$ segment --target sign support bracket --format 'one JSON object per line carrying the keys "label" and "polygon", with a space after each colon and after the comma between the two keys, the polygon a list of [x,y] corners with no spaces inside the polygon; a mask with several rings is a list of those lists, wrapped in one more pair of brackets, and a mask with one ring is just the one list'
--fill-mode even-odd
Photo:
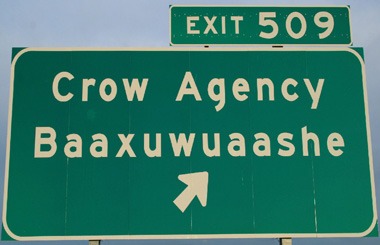
{"label": "sign support bracket", "polygon": [[89,243],[89,245],[100,245],[101,243],[101,241],[99,240],[90,240]]}
{"label": "sign support bracket", "polygon": [[279,241],[279,245],[292,245],[292,238],[280,238]]}

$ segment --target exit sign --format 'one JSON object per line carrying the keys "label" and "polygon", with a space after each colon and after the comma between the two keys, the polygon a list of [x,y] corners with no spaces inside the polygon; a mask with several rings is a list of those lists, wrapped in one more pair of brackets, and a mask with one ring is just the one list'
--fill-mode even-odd
{"label": "exit sign", "polygon": [[377,220],[364,62],[361,55],[362,49],[337,48],[331,49],[312,48],[290,49],[68,49],[28,48],[15,51],[11,74],[11,97],[5,182],[3,223],[5,231],[15,240],[78,240],[290,237],[358,237],[367,235],[375,229]]}
{"label": "exit sign", "polygon": [[348,6],[329,6],[307,7],[296,6],[286,7],[256,6],[201,6],[197,6],[175,5],[170,7],[170,45],[177,45],[284,45],[352,45],[351,37],[350,10]]}

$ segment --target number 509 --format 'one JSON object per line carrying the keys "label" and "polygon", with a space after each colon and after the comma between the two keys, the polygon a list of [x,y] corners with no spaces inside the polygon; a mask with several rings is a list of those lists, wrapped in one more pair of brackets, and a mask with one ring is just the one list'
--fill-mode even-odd
{"label": "number 509", "polygon": [[[287,16],[285,25],[287,33],[294,39],[298,39],[302,38],[305,34],[307,29],[307,25],[305,17],[301,13],[297,12],[293,12]],[[319,39],[323,39],[327,37],[332,33],[334,26],[334,19],[332,15],[327,12],[323,11],[317,13],[314,17],[314,24],[323,29],[318,35]],[[272,27],[272,32],[267,32],[261,31],[259,36],[266,39],[272,39],[276,37],[279,30],[278,25],[273,18],[276,18],[276,12],[259,12],[259,25],[264,26],[268,26]],[[298,19],[301,25],[301,27],[298,32],[292,29],[292,22],[296,19]]]}

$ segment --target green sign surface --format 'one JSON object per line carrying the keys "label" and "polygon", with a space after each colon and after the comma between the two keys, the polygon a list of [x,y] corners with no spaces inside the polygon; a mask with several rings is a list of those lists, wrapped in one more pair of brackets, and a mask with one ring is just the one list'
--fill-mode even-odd
{"label": "green sign surface", "polygon": [[175,5],[170,7],[170,45],[238,45],[303,45],[352,45],[349,6],[329,6],[307,7],[294,6],[290,7],[250,6],[197,6]]}
{"label": "green sign surface", "polygon": [[189,50],[167,49],[39,49],[27,48],[16,53],[12,63],[11,82],[11,96],[4,198],[3,223],[5,231],[15,240],[60,240],[202,238],[307,237],[337,237],[365,236],[373,230],[377,222],[364,63],[360,54],[362,49],[339,48],[335,49],[193,49]]}

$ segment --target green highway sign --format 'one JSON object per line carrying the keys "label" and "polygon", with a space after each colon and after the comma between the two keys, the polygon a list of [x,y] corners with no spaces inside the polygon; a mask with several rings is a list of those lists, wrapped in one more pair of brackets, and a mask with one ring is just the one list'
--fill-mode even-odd
{"label": "green highway sign", "polygon": [[309,7],[293,6],[289,7],[257,6],[225,6],[219,5],[214,6],[174,5],[170,7],[170,45],[177,45],[282,45],[352,45],[351,37],[350,10],[349,6],[327,6]]}
{"label": "green highway sign", "polygon": [[377,220],[364,63],[361,48],[244,49],[73,49],[27,48],[14,50],[11,75],[11,101],[10,105],[3,213],[3,227],[9,236],[17,240],[79,240],[285,237],[364,237],[376,229]]}

